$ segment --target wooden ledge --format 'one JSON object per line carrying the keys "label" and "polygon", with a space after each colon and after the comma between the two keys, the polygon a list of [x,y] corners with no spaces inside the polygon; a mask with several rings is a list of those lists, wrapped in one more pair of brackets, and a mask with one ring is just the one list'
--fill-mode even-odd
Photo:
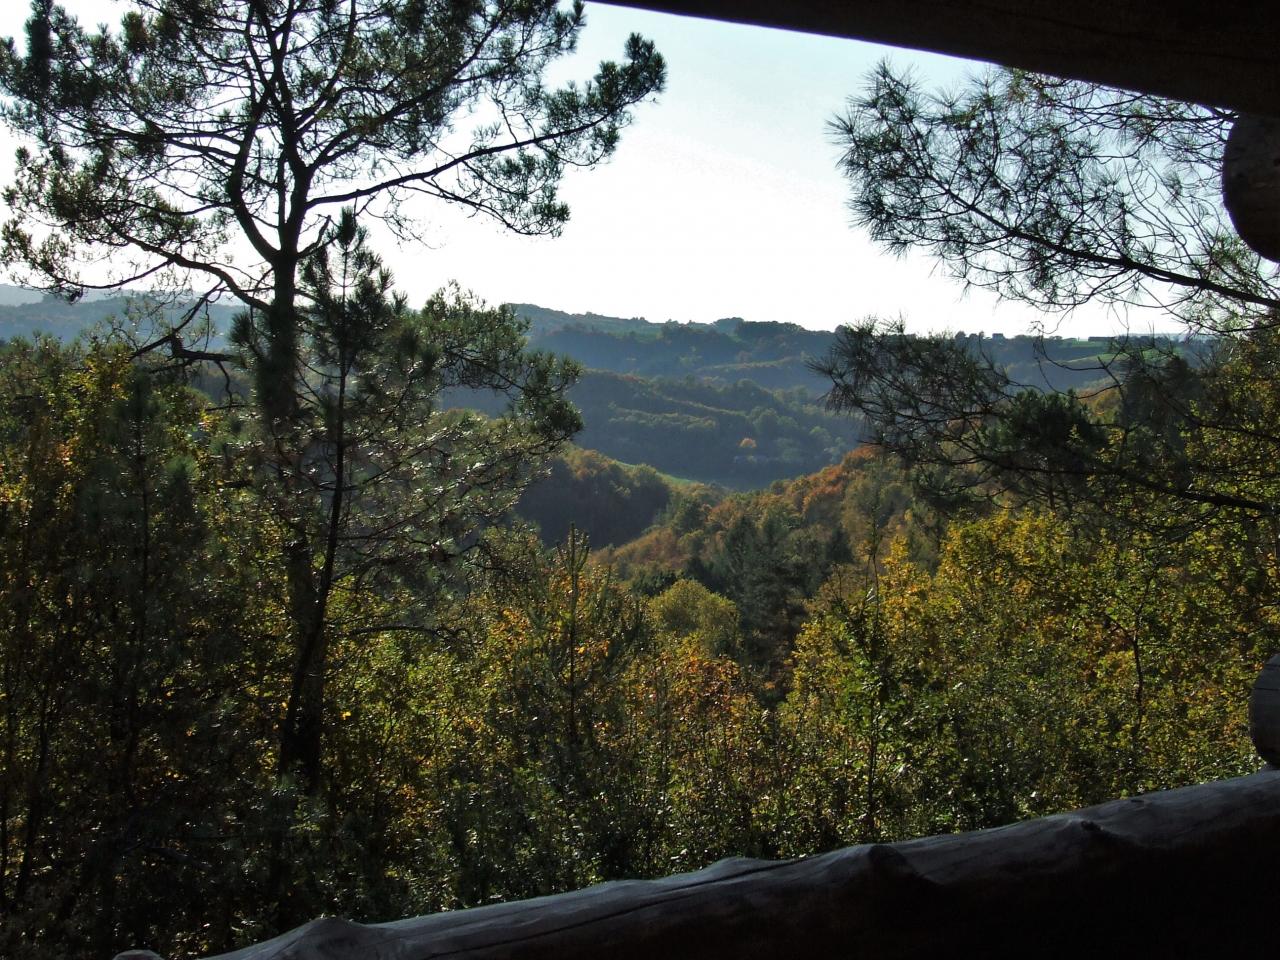
{"label": "wooden ledge", "polygon": [[544,960],[686,958],[874,957],[878,959],[954,955],[965,947],[989,956],[1204,955],[1274,937],[1275,873],[1280,864],[1280,772],[1266,771],[1251,776],[1114,801],[1099,806],[988,830],[888,844],[863,845],[794,861],[725,860],[698,872],[651,881],[613,882],[566,894],[373,925],[321,919],[264,943],[221,956],[220,960],[422,960],[430,958],[515,958]]}

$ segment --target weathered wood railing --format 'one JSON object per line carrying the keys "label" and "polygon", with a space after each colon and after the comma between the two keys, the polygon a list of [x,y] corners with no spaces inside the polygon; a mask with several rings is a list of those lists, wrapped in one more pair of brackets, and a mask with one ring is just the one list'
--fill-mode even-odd
{"label": "weathered wood railing", "polygon": [[[725,860],[698,872],[658,880],[613,882],[566,894],[373,925],[323,918],[264,943],[223,955],[217,960],[425,960],[448,957],[572,960],[591,958],[724,958],[842,957],[909,958],[973,949],[979,956],[1203,956],[1274,940],[1280,913],[1280,770],[1270,767],[1254,775],[1119,800],[1086,809],[972,833],[854,847],[794,861]],[[1262,757],[1273,765],[1280,759],[1280,656],[1275,656],[1260,674],[1250,702],[1251,733]],[[116,959],[156,956],[132,950]]]}

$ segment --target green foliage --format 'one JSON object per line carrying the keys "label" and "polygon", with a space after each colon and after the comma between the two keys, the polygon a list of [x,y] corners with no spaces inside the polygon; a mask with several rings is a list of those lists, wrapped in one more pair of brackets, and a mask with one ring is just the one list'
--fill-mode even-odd
{"label": "green foliage", "polygon": [[[412,3],[224,8],[165,1],[127,10],[117,30],[87,31],[60,6],[34,2],[24,53],[11,41],[0,52],[0,87],[7,97],[3,118],[36,146],[20,151],[16,181],[6,196],[15,215],[4,231],[8,259],[65,289],[79,289],[75,261],[125,246],[143,259],[133,276],[168,267],[200,272],[244,302],[274,315],[273,348],[289,353],[295,273],[334,209],[351,203],[409,230],[401,201],[416,193],[464,205],[522,233],[554,233],[569,215],[555,190],[567,165],[590,166],[612,154],[632,107],[663,86],[665,65],[649,43],[633,35],[622,64],[606,62],[590,82],[552,90],[541,82],[546,67],[572,50],[584,20],[580,4],[566,12],[553,2],[430,7]],[[249,243],[260,263],[231,262],[226,241],[235,233]],[[479,116],[469,133],[456,130],[460,119],[494,103],[506,121]],[[32,220],[59,224],[60,230],[47,237],[31,232]]]}
{"label": "green foliage", "polygon": [[692,644],[698,652],[707,657],[726,656],[734,660],[740,655],[737,648],[741,641],[738,610],[731,600],[713,593],[696,581],[681,579],[649,601],[649,612],[655,629],[671,642]]}
{"label": "green foliage", "polygon": [[[1141,491],[1193,506],[1192,517],[1211,515],[1214,509],[1241,510],[1268,517],[1275,511],[1267,497],[1252,496],[1243,476],[1224,472],[1215,449],[1195,457],[1195,437],[1206,432],[1249,435],[1267,445],[1269,433],[1240,393],[1210,389],[1210,385],[1239,378],[1238,355],[1265,354],[1273,348],[1267,325],[1208,342],[1190,340],[1179,349],[1143,338],[1121,343],[1109,364],[1110,381],[1086,400],[1073,392],[1049,395],[1017,388],[989,357],[967,351],[944,337],[909,337],[898,324],[883,326],[871,321],[841,330],[829,356],[815,366],[832,377],[831,406],[861,417],[875,443],[901,458],[933,504],[948,510],[985,506],[1005,495],[1070,511],[1083,498],[1093,499],[1094,506]],[[1259,380],[1260,397],[1269,395],[1269,384]]]}
{"label": "green foliage", "polygon": [[1206,390],[1239,351],[1268,350],[1277,307],[1276,272],[1235,237],[1219,199],[1223,143],[1230,116],[1219,111],[1013,71],[988,74],[957,94],[929,96],[882,64],[836,126],[859,220],[893,251],[921,246],[949,264],[964,281],[992,287],[1004,296],[1050,307],[1070,307],[1091,300],[1161,304],[1196,330],[1225,334],[1211,343],[1190,339],[1180,350],[1150,338],[1125,340],[1102,364],[1104,395],[1087,407],[1071,394],[1051,400],[1022,390],[991,357],[936,338],[907,338],[899,324],[879,328],[873,321],[840,331],[827,359],[814,367],[833,378],[832,404],[863,417],[877,440],[944,484],[939,500],[1011,491],[1057,508],[1091,494],[1097,501],[1130,497],[1137,490],[1187,504],[1195,518],[1220,509],[1273,517],[1275,502],[1252,494],[1244,473],[1224,475],[1215,454],[1194,458],[1194,437],[1208,429],[1254,435],[1259,420],[1242,398]]}
{"label": "green foliage", "polygon": [[[59,6],[33,3],[25,55],[10,41],[0,51],[2,117],[34,146],[20,149],[3,237],[7,262],[73,299],[85,289],[78,267],[117,252],[106,287],[146,278],[189,290],[194,278],[212,285],[203,300],[227,294],[246,306],[231,334],[240,354],[213,359],[249,367],[254,381],[248,476],[281,525],[293,663],[280,739],[279,774],[299,777],[309,795],[320,789],[334,593],[351,584],[430,597],[428,558],[442,566],[472,547],[476,526],[507,510],[537,452],[547,452],[581,424],[560,395],[574,370],[548,356],[523,353],[523,333],[509,313],[489,313],[459,295],[436,297],[410,325],[404,303],[390,297],[390,278],[365,249],[354,211],[381,218],[403,235],[413,231],[403,202],[419,194],[461,204],[521,233],[555,233],[569,216],[556,191],[566,166],[591,166],[611,155],[635,105],[663,86],[665,65],[650,43],[632,35],[624,65],[606,61],[591,82],[549,91],[541,80],[548,65],[571,50],[584,19],[580,4],[565,12],[554,2],[428,7],[417,4],[354,3],[348,8],[259,4],[233,9],[165,2],[127,11],[118,30],[87,31]],[[463,415],[423,436],[436,392],[448,386],[497,387],[507,394],[511,415],[488,423]],[[203,358],[183,347],[176,328],[163,338],[181,363]],[[459,131],[460,122],[488,110],[469,133]]]}
{"label": "green foliage", "polygon": [[[1,942],[8,956],[97,956],[129,944],[193,956],[256,941],[321,912],[370,921],[559,891],[617,877],[665,875],[728,855],[794,856],[848,843],[988,826],[1123,795],[1247,771],[1256,764],[1243,732],[1247,689],[1262,653],[1277,641],[1275,530],[1252,513],[1216,514],[1173,542],[1155,514],[1178,509],[1146,494],[1112,502],[1110,512],[1152,518],[1105,531],[1082,502],[1070,524],[1051,513],[1009,508],[941,531],[892,461],[865,451],[792,484],[711,505],[683,490],[658,529],[682,561],[724,578],[722,594],[686,576],[640,599],[571,532],[549,553],[530,535],[487,527],[455,567],[428,559],[348,577],[356,558],[337,550],[329,606],[319,789],[276,773],[297,653],[286,559],[294,522],[244,474],[259,439],[162,370],[100,345],[64,350],[47,341],[4,348],[0,521],[3,845]],[[388,326],[344,327],[340,297],[315,317],[315,377],[332,377],[350,344],[427,321],[377,309],[379,294],[362,314]],[[1188,455],[1257,463],[1261,438],[1204,433],[1188,440]],[[309,420],[313,463],[334,462],[336,410],[319,403]],[[1214,391],[1251,390],[1260,417],[1269,409],[1252,376],[1263,354],[1238,356],[1240,380],[1215,379]],[[369,476],[356,470],[346,485],[356,535]],[[355,384],[348,409],[382,409]]]}
{"label": "green foliage", "polygon": [[[745,728],[760,712],[732,662],[702,652],[703,640],[733,644],[735,616],[727,602],[701,591],[699,619],[708,632],[692,641],[652,614],[605,572],[588,564],[584,543],[576,533],[550,556],[529,540],[507,535],[491,543],[504,573],[454,611],[460,627],[458,642],[424,652],[408,662],[401,653],[367,659],[372,669],[343,677],[343,721],[334,749],[351,773],[349,803],[382,814],[387,832],[375,845],[406,895],[400,911],[417,912],[554,892],[612,878],[659,875],[733,851],[741,815],[749,824],[752,793],[742,782],[743,765],[760,763]],[[724,796],[735,796],[735,820],[720,816]],[[372,780],[353,779],[363,769],[374,769]],[[653,602],[670,609],[674,596]]]}
{"label": "green foliage", "polygon": [[1062,394],[1044,394],[1033,391],[1021,391],[1013,396],[998,418],[985,425],[978,443],[1009,481],[1009,489],[1023,496],[1043,499],[1052,510],[1061,502],[1068,510],[1073,499],[1078,499],[1108,438],[1104,428],[1072,391]]}
{"label": "green foliage", "polygon": [[673,483],[648,466],[630,467],[589,451],[571,447],[551,461],[549,473],[528,486],[515,508],[518,515],[538,527],[543,541],[548,544],[564,542],[573,526],[580,529],[594,545],[605,546],[623,543],[640,535],[666,510],[674,495]]}
{"label": "green foliage", "polygon": [[1246,772],[1256,766],[1244,730],[1246,696],[1262,652],[1274,641],[1275,623],[1241,632],[1241,596],[1193,560],[1208,544],[1188,544],[1185,553],[1169,554],[1147,540],[1088,542],[1049,517],[1001,515],[952,530],[936,573],[929,575],[896,554],[873,584],[846,571],[827,584],[797,645],[792,690],[782,709],[784,726],[798,751],[794,798],[800,848],[982,827],[1098,802],[1111,797]]}
{"label": "green foliage", "polygon": [[[522,326],[507,309],[491,310],[455,289],[440,292],[416,313],[391,292],[391,276],[370,251],[352,212],[346,210],[322,246],[303,264],[302,288],[313,305],[300,315],[298,348],[308,361],[290,387],[289,418],[272,417],[272,406],[258,394],[240,458],[254,487],[287,533],[279,560],[288,577],[290,631],[295,653],[280,743],[280,775],[299,777],[308,794],[319,790],[322,781],[323,735],[331,716],[325,689],[333,670],[331,647],[345,631],[367,632],[381,628],[433,633],[439,600],[464,586],[474,567],[481,530],[509,512],[534,470],[581,425],[576,412],[562,395],[578,372],[573,362],[525,350]],[[443,388],[489,388],[506,399],[506,410],[495,418],[437,408]],[[259,380],[269,361],[271,335],[258,327],[251,313],[240,317],[233,335]]]}
{"label": "green foliage", "polygon": [[[0,876],[7,916],[0,937],[20,955],[42,942],[75,956],[131,942],[201,953],[265,936],[327,910],[369,917],[402,914],[426,901],[409,863],[388,869],[380,855],[407,843],[398,784],[363,795],[378,752],[343,752],[350,689],[362,690],[373,712],[404,694],[425,639],[454,635],[461,620],[451,598],[471,591],[495,558],[480,535],[509,510],[537,465],[579,422],[562,395],[574,365],[525,350],[521,326],[508,311],[490,311],[454,291],[413,312],[389,293],[389,279],[346,216],[302,274],[312,304],[298,324],[307,371],[295,381],[291,418],[275,421],[240,403],[219,411],[181,384],[185,369],[98,345],[64,351],[48,341],[4,346],[3,569],[7,624],[2,659],[8,740],[1,794]],[[494,419],[435,409],[440,389],[461,384],[502,387],[510,397],[507,413]],[[235,337],[252,367],[264,354],[250,315],[239,323]]]}
{"label": "green foliage", "polygon": [[[902,443],[959,491],[978,489],[986,503],[951,521],[894,459],[866,449],[763,493],[725,497],[576,450],[560,461],[579,497],[607,504],[591,521],[602,539],[650,528],[593,561],[566,504],[542,504],[563,543],[550,552],[508,518],[522,488],[581,422],[564,396],[577,365],[526,349],[527,325],[451,289],[410,311],[348,210],[278,257],[270,288],[248,290],[229,362],[255,374],[251,394],[229,389],[224,406],[192,390],[198,358],[171,337],[169,358],[102,344],[4,343],[0,353],[0,948],[7,957],[102,956],[129,945],[183,957],[245,945],[324,912],[370,921],[702,866],[723,855],[801,855],[845,843],[973,828],[1254,768],[1244,732],[1245,694],[1262,656],[1278,643],[1275,339],[1265,324],[1222,342],[1200,366],[1153,343],[1133,344],[1117,401],[1023,391],[989,358],[899,336],[846,335]],[[316,107],[315,132],[348,130],[354,164],[383,147],[409,165],[471,95],[448,69],[486,23],[498,48],[475,83],[568,137],[561,152],[496,150],[462,173],[485,181],[474,201],[516,228],[551,228],[563,215],[552,190],[561,162],[607,154],[630,104],[660,83],[661,61],[634,42],[631,67],[603,67],[595,87],[550,94],[535,77],[571,40],[580,17],[542,4],[458,9],[356,5],[356,30],[336,86],[306,66],[337,38],[335,6],[299,13],[158,4],[154,16],[127,15],[119,35],[89,38],[55,8],[37,5],[27,57],[0,56],[11,119],[44,137],[14,195],[30,208],[85,216],[70,238],[137,243],[161,258],[211,250],[228,220],[178,209],[158,173],[201,156],[138,123],[137,104],[151,96],[157,116],[207,108],[203,66],[176,55],[198,40],[226,70],[252,69],[233,57],[272,16],[293,16],[313,50],[275,78]],[[803,463],[802,433],[820,447],[833,435],[797,414],[799,397],[674,380],[652,390],[622,378],[600,379],[619,422],[715,439],[730,421],[737,455]],[[214,120],[250,136],[237,201],[262,215],[277,157],[290,166],[281,99]],[[381,130],[346,83],[377,82],[389,70],[429,85]],[[763,356],[795,331],[720,322],[713,329]],[[442,406],[443,390],[497,392],[491,418]],[[665,330],[653,340],[708,358],[718,342],[704,330]],[[59,155],[59,143],[112,121],[118,144]],[[7,239],[57,274],[65,248],[26,245],[20,230]]]}
{"label": "green foliage", "polygon": [[694,565],[694,573],[731,600],[741,614],[748,641],[746,662],[758,665],[777,662],[779,641],[784,643],[793,632],[801,611],[798,603],[803,591],[802,579],[810,560],[804,547],[810,545],[800,535],[798,517],[780,504],[766,504],[762,513],[754,515],[745,511],[728,518],[700,562]]}
{"label": "green foliage", "polygon": [[255,635],[255,565],[245,562],[242,540],[220,529],[224,500],[209,456],[198,439],[205,427],[197,397],[146,368],[132,366],[121,351],[98,346],[70,350],[43,341],[7,345],[0,360],[3,424],[0,439],[0,581],[3,760],[0,764],[0,948],[7,956],[82,955],[122,939],[145,944],[162,935],[180,947],[205,948],[201,932],[211,904],[236,897],[234,876],[214,839],[246,815],[244,785],[255,782],[254,744],[263,731],[262,716],[239,687],[253,676],[243,641]]}
{"label": "green foliage", "polygon": [[874,439],[909,467],[920,491],[902,517],[926,501],[946,522],[924,524],[939,532],[933,558],[904,535],[881,557],[877,503],[896,500],[891,484],[862,497],[867,564],[838,571],[819,592],[797,643],[781,723],[795,749],[793,828],[799,847],[984,826],[1131,793],[1248,771],[1256,765],[1244,735],[1245,694],[1260,662],[1277,643],[1273,610],[1276,508],[1273,435],[1275,274],[1231,234],[1217,200],[1221,140],[1229,117],[1213,111],[1007,71],[975,81],[959,94],[931,97],[882,66],[837,128],[859,220],[893,251],[922,246],[949,264],[960,278],[1039,305],[1068,308],[1091,299],[1165,303],[1177,317],[1229,336],[1174,345],[1149,338],[1124,341],[1098,367],[1107,378],[1092,396],[1028,390],[1008,368],[964,338],[909,337],[899,325],[867,323],[841,330],[820,370],[833,379],[832,405],[863,417]]}

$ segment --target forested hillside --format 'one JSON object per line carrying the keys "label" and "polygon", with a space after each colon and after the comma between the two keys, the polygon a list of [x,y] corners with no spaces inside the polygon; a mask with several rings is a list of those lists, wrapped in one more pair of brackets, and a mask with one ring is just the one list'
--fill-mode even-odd
{"label": "forested hillside", "polygon": [[[745,379],[763,388],[821,396],[830,389],[830,380],[814,372],[809,363],[826,355],[835,340],[833,332],[807,329],[795,323],[763,323],[728,317],[711,323],[649,323],[641,318],[623,319],[590,314],[569,314],[527,304],[515,304],[517,314],[530,321],[530,345],[575,357],[588,368],[640,376],[683,379],[688,376],[729,384]],[[1114,352],[1110,337],[1097,337],[1084,340],[1029,335],[1013,337],[956,332],[955,341],[971,352],[989,357],[995,366],[1008,370],[1013,383],[1050,392],[1084,388],[1106,379],[1106,364]],[[1169,338],[1131,338],[1131,344],[1170,345]]]}
{"label": "forested hillside", "polygon": [[[122,332],[149,339],[150,335],[181,319],[196,304],[182,298],[162,305],[145,296],[123,292],[116,295],[89,296],[72,303],[54,295],[42,295],[7,285],[0,285],[0,340],[44,334],[67,342],[92,329],[104,332],[114,327]],[[207,342],[216,347],[224,346],[235,310],[223,303],[200,308],[198,322],[189,324],[188,338],[195,339],[194,333],[207,334]]]}
{"label": "forested hillside", "polygon": [[584,427],[576,442],[624,462],[643,463],[679,477],[741,489],[756,488],[777,479],[809,472],[833,461],[861,442],[857,423],[835,415],[797,391],[786,394],[772,392],[744,379],[728,385],[691,378],[650,380],[627,375],[588,371],[567,395],[582,411]]}
{"label": "forested hillside", "polygon": [[[530,305],[518,305],[516,314],[528,323],[529,347],[570,357],[586,368],[568,395],[582,413],[584,425],[576,444],[625,463],[646,464],[674,476],[735,489],[751,489],[820,469],[861,443],[865,433],[856,419],[832,414],[821,401],[832,382],[811,368],[834,344],[834,334],[778,323],[752,323],[735,318],[708,324],[651,324],[643,320],[567,314]],[[1006,372],[1011,386],[1045,390],[1086,389],[1106,382],[1108,362],[1116,353],[1107,341],[1040,340],[1033,337],[989,338],[958,336],[955,342]],[[190,305],[172,305],[161,309],[123,298],[101,298],[74,304],[47,297],[37,303],[0,307],[0,336],[24,336],[40,330],[65,340],[95,326],[104,332],[110,326],[144,344],[181,317]],[[186,340],[208,349],[224,350],[233,312],[226,305],[212,305],[184,330]],[[445,393],[444,402],[496,414],[502,403],[492,394],[457,388]]]}
{"label": "forested hillside", "polygon": [[[626,463],[643,464],[683,479],[741,489],[760,487],[778,479],[808,472],[835,461],[861,441],[857,422],[830,413],[823,404],[798,391],[772,392],[745,380],[727,385],[690,376],[680,380],[654,379],[587,369],[566,394],[580,411],[584,425],[574,442]],[[443,395],[445,403],[493,414],[503,406],[496,396],[456,389]]]}
{"label": "forested hillside", "polygon": [[[1246,512],[1188,511],[1143,493],[1079,500],[1067,511],[1009,493],[945,515],[894,460],[866,448],[813,475],[727,498],[578,450],[550,468],[560,488],[531,488],[525,500],[559,545],[548,551],[517,529],[442,527],[406,512],[401,483],[352,490],[352,516],[341,529],[360,549],[340,549],[330,618],[333,662],[326,699],[323,805],[280,790],[274,775],[281,704],[288,696],[287,584],[276,554],[288,541],[288,517],[245,480],[258,446],[203,396],[112,349],[12,345],[2,356],[4,475],[0,524],[8,718],[3,796],[31,832],[11,833],[9,941],[18,951],[32,928],[80,945],[127,934],[193,954],[258,939],[320,909],[369,920],[571,888],[607,878],[661,875],[735,853],[785,857],[853,842],[991,825],[1125,794],[1244,771],[1256,763],[1244,733],[1246,693],[1261,656],[1280,640],[1271,520]],[[474,459],[500,432],[446,419],[463,479],[497,469]],[[269,897],[276,841],[306,884]],[[566,523],[596,528],[601,542],[630,536],[649,514],[660,521],[633,541],[594,552]],[[1248,459],[1266,451],[1203,437],[1190,453]],[[43,905],[52,894],[74,904],[84,926],[68,927]],[[452,510],[488,511],[484,485],[471,485]],[[369,539],[367,523],[404,523],[405,540]],[[75,869],[24,874],[19,866],[53,857]],[[103,862],[98,836],[128,839]]]}
{"label": "forested hillside", "polygon": [[[647,379],[682,380],[691,377],[728,387],[744,380],[771,391],[817,399],[831,384],[807,365],[826,354],[834,341],[831,331],[810,330],[793,323],[763,323],[728,317],[711,323],[653,323],[641,318],[624,319],[593,314],[570,314],[530,304],[514,304],[515,314],[527,322],[530,347],[567,355],[591,370],[612,372]],[[136,295],[92,296],[73,303],[0,283],[0,339],[43,333],[66,340],[110,320],[128,331],[140,325],[144,331],[180,316],[193,303],[181,300],[160,310]],[[1113,353],[1106,337],[1083,340],[1028,337],[984,337],[961,333],[957,338],[1009,370],[1015,382],[1048,390],[1077,389],[1098,381],[1105,373],[1102,363]],[[223,302],[207,308],[212,345],[223,346],[235,310]]]}
{"label": "forested hillside", "polygon": [[568,448],[550,462],[547,474],[531,483],[516,504],[516,515],[535,526],[546,546],[562,545],[575,530],[596,548],[627,543],[689,502],[709,505],[725,497],[725,491],[711,486],[678,481],[646,465],[631,466],[577,446]]}

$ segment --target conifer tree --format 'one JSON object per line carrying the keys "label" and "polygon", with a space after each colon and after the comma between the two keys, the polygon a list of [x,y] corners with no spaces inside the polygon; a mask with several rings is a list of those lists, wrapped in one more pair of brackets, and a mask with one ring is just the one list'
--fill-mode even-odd
{"label": "conifer tree", "polygon": [[[666,67],[651,43],[632,35],[623,63],[603,62],[592,81],[552,90],[542,82],[547,66],[573,49],[584,20],[581,2],[565,10],[552,0],[467,0],[442,4],[372,0],[253,0],[239,5],[197,0],[136,0],[115,30],[88,31],[52,0],[33,0],[25,52],[10,40],[0,50],[0,116],[29,144],[18,151],[16,177],[4,196],[13,214],[3,228],[3,256],[29,280],[74,297],[88,287],[148,282],[181,292],[200,285],[205,300],[229,296],[246,307],[234,339],[253,373],[258,466],[251,480],[274,504],[280,521],[294,657],[292,688],[280,736],[281,769],[316,790],[320,771],[326,634],[332,589],[358,554],[369,578],[380,572],[393,543],[407,559],[446,561],[478,516],[493,516],[533,455],[575,430],[577,419],[557,398],[571,371],[551,361],[521,357],[520,332],[509,314],[483,311],[459,296],[435,297],[412,330],[386,276],[357,241],[355,217],[378,218],[405,240],[416,237],[417,200],[458,204],[520,233],[555,234],[569,217],[556,189],[567,167],[595,165],[612,154],[632,107],[661,88]],[[452,382],[507,390],[514,414],[486,433],[484,452],[464,463],[478,431],[458,423],[435,437],[401,437],[396,455],[376,438],[423,425],[436,391]],[[172,331],[163,339],[180,359],[200,359]],[[426,538],[405,535],[432,510],[436,533]],[[359,530],[349,523],[356,492],[369,508]],[[417,522],[392,506],[405,493]],[[106,259],[106,274],[85,273],[82,266]],[[374,500],[394,518],[380,527]]]}

